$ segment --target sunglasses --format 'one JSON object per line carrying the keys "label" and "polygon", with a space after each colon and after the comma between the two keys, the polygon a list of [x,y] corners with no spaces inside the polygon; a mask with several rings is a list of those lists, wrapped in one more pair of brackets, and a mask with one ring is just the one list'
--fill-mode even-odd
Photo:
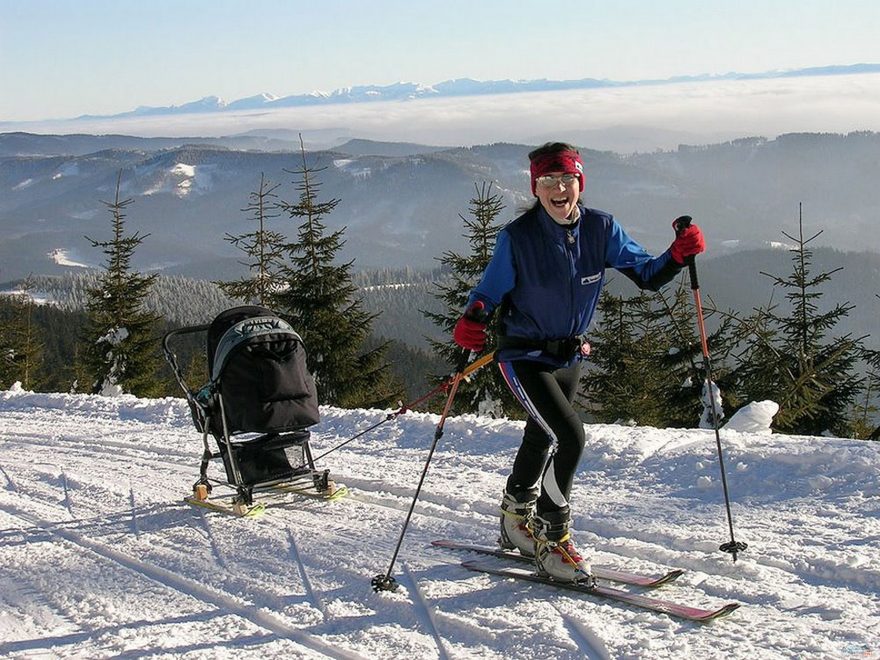
{"label": "sunglasses", "polygon": [[560,183],[565,187],[569,187],[572,183],[578,179],[578,175],[569,173],[559,175],[545,175],[537,177],[536,180],[537,184],[545,188],[549,188],[558,187]]}

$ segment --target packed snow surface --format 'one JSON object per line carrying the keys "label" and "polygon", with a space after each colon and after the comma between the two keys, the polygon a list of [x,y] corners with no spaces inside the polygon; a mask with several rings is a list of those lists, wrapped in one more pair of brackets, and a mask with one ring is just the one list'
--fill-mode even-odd
{"label": "packed snow surface", "polygon": [[429,546],[432,539],[447,538],[490,544],[495,542],[500,494],[522,430],[521,423],[467,415],[448,418],[393,571],[399,591],[373,593],[370,579],[387,571],[439,421],[435,415],[411,411],[389,419],[389,411],[322,408],[322,422],[313,429],[311,444],[316,457],[382,420],[380,426],[317,461],[352,492],[336,502],[294,495],[272,496],[264,516],[237,518],[187,506],[182,500],[197,477],[202,445],[183,400],[29,393],[15,388],[0,394],[0,657],[21,658],[525,658],[880,658],[880,444],[853,440],[775,435],[751,420],[756,433],[721,429],[736,538],[749,544],[736,563],[717,546],[729,540],[714,431],[590,425],[573,493],[575,538],[594,563],[650,573],[681,567],[685,576],[651,594],[707,608],[735,600],[743,606],[727,618],[703,625],[555,589],[468,572],[458,562],[475,557]]}

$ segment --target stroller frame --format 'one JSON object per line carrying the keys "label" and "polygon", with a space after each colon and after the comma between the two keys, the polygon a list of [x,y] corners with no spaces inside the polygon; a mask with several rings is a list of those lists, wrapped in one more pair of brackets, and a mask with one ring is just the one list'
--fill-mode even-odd
{"label": "stroller frame", "polygon": [[[269,432],[247,440],[233,441],[236,434],[229,430],[224,399],[213,379],[197,391],[191,388],[184,378],[172,346],[172,340],[188,334],[205,333],[211,328],[211,323],[175,329],[165,334],[162,341],[163,354],[186,397],[196,427],[202,434],[203,452],[200,463],[199,477],[192,487],[194,500],[205,502],[212,491],[214,485],[227,486],[236,491],[231,504],[236,515],[245,515],[254,503],[253,494],[260,491],[279,491],[292,490],[302,493],[313,487],[316,494],[329,496],[333,494],[335,485],[329,476],[329,470],[316,470],[309,444],[309,433],[305,427],[289,432]],[[282,449],[295,446],[302,450],[303,464],[295,466],[286,474],[253,483],[244,478],[239,455],[243,448],[259,445],[265,449]],[[226,468],[227,480],[209,479],[208,472],[210,461],[221,458]],[[212,434],[212,416],[211,410],[215,405],[219,412],[221,435]],[[218,451],[213,451],[208,439],[209,434],[213,436],[218,446]]]}

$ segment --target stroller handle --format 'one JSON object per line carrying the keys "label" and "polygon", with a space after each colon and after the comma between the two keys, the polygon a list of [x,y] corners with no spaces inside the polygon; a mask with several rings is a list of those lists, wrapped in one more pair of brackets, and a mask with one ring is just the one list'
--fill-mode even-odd
{"label": "stroller handle", "polygon": [[202,325],[186,327],[173,330],[165,334],[162,340],[162,347],[164,356],[170,367],[179,385],[186,395],[187,399],[192,400],[193,392],[185,380],[179,366],[176,355],[171,345],[171,341],[172,337],[200,332],[205,332],[209,330],[211,324],[204,324]]}

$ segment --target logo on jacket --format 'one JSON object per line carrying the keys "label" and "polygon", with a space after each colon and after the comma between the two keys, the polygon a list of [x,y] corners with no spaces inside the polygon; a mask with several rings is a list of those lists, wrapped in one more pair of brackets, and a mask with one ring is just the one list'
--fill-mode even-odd
{"label": "logo on jacket", "polygon": [[595,273],[597,274],[586,276],[581,278],[581,285],[588,285],[597,283],[601,279],[602,273]]}

